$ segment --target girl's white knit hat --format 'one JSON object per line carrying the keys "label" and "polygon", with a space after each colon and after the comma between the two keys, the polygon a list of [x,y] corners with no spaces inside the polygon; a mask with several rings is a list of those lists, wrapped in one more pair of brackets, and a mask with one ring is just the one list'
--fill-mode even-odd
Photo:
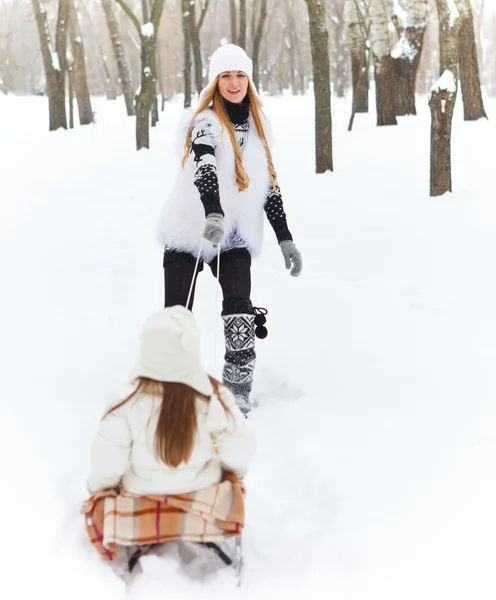
{"label": "girl's white knit hat", "polygon": [[239,46],[232,44],[226,44],[219,47],[211,56],[210,61],[208,79],[208,85],[200,92],[200,103],[210,91],[215,83],[218,76],[222,73],[233,70],[237,71],[241,71],[245,73],[254,89],[253,78],[253,63],[251,59],[247,54],[244,49]]}
{"label": "girl's white knit hat", "polygon": [[178,306],[165,308],[146,319],[141,335],[139,357],[131,375],[133,380],[140,376],[163,382],[174,382],[186,384],[201,394],[209,397],[214,393],[209,377],[201,366],[200,349],[200,338],[199,331],[192,313],[184,307]]}

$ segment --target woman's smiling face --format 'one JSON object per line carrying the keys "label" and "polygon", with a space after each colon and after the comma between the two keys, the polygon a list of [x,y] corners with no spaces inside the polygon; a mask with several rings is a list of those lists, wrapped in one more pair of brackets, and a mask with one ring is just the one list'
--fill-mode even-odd
{"label": "woman's smiling face", "polygon": [[242,71],[231,70],[233,71],[227,71],[220,74],[218,80],[218,88],[220,93],[223,98],[233,103],[241,103],[247,94],[248,86],[248,76]]}

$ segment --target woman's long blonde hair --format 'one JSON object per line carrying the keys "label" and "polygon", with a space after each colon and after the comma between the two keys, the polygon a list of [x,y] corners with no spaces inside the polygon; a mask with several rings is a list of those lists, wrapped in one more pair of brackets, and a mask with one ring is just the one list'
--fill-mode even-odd
{"label": "woman's long blonde hair", "polygon": [[[215,113],[219,119],[223,130],[227,130],[231,142],[234,150],[236,183],[238,187],[238,191],[244,191],[249,187],[250,180],[243,166],[241,150],[236,140],[234,129],[224,105],[222,98],[217,86],[218,76],[215,83],[205,97],[200,103],[194,114],[188,129],[185,142],[182,163],[183,170],[190,153],[191,141],[191,135],[195,118],[212,104]],[[258,98],[250,81],[249,80],[247,93],[249,100],[249,109],[256,127],[257,132],[264,146],[267,159],[269,176],[272,190],[276,189],[277,183],[277,174],[274,167],[272,157],[265,132],[262,119],[262,112]]]}
{"label": "woman's long blonde hair", "polygon": [[[201,395],[192,388],[182,383],[162,382],[146,378],[140,376],[138,386],[132,393],[106,413],[102,420],[114,411],[128,402],[139,393],[160,397],[161,403],[155,435],[155,452],[158,458],[171,467],[176,467],[182,462],[187,462],[191,456],[194,447],[197,425],[196,400],[200,398],[208,403],[209,398]],[[222,400],[219,389],[222,384],[214,378],[209,377],[215,394],[228,414],[231,414],[229,409]]]}

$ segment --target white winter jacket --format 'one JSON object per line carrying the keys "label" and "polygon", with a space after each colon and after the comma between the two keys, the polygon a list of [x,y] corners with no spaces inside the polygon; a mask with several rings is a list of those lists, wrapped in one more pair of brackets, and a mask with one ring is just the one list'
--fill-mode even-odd
{"label": "white winter jacket", "polygon": [[[192,454],[187,463],[182,463],[176,468],[168,466],[156,457],[154,449],[156,427],[160,406],[160,397],[139,393],[125,404],[114,411],[102,420],[91,449],[91,474],[87,482],[88,492],[92,494],[102,489],[113,488],[121,484],[123,490],[136,495],[156,495],[185,493],[204,488],[219,482],[223,469],[234,472],[239,476],[243,476],[254,453],[255,443],[252,431],[236,405],[235,398],[227,388],[220,386],[220,391],[223,402],[230,409],[231,415],[227,414],[217,396],[211,395],[210,402],[197,398],[197,436]],[[131,387],[121,398],[132,392]]]}

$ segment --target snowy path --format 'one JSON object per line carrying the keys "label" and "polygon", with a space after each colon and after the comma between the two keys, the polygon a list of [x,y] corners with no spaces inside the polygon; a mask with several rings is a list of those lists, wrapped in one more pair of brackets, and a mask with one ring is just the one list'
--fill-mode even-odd
{"label": "snowy path", "polygon": [[[268,308],[269,339],[259,342],[256,389],[261,404],[251,418],[258,434],[258,456],[247,479],[247,571],[243,589],[233,590],[231,572],[202,573],[181,566],[174,557],[144,559],[145,574],[134,582],[130,597],[157,598],[164,594],[192,598],[255,597],[333,598],[340,600],[495,599],[494,579],[496,418],[494,370],[496,355],[495,283],[496,212],[489,196],[494,188],[494,121],[465,124],[458,113],[454,137],[455,195],[428,199],[429,120],[424,105],[418,119],[401,119],[400,127],[376,129],[373,114],[356,119],[354,133],[346,132],[348,104],[337,102],[334,109],[336,173],[317,177],[313,173],[312,98],[269,99],[267,103],[278,142],[274,153],[293,235],[304,256],[304,275],[295,281],[286,273],[273,235],[268,227],[266,252],[254,269],[254,304]],[[13,528],[12,514],[23,514],[16,529],[26,537],[33,552],[8,555],[9,572],[23,596],[46,578],[60,596],[124,597],[123,587],[86,545],[78,508],[84,496],[89,444],[108,393],[126,376],[134,360],[137,336],[143,319],[162,303],[161,254],[154,237],[156,216],[173,179],[172,146],[168,134],[181,109],[172,103],[152,137],[152,152],[133,151],[133,125],[119,104],[96,101],[98,125],[69,132],[46,133],[44,100],[0,98],[0,162],[3,182],[0,206],[1,332],[0,356],[4,370],[0,415],[0,447],[7,474],[6,488],[19,491],[16,497],[2,497],[1,530]],[[204,364],[218,375],[222,359],[220,320],[215,318],[215,280],[204,272],[195,308],[204,333]],[[18,113],[24,113],[25,123],[13,129]],[[218,327],[218,348],[213,351],[214,327]],[[22,548],[18,532],[11,545]]]}

